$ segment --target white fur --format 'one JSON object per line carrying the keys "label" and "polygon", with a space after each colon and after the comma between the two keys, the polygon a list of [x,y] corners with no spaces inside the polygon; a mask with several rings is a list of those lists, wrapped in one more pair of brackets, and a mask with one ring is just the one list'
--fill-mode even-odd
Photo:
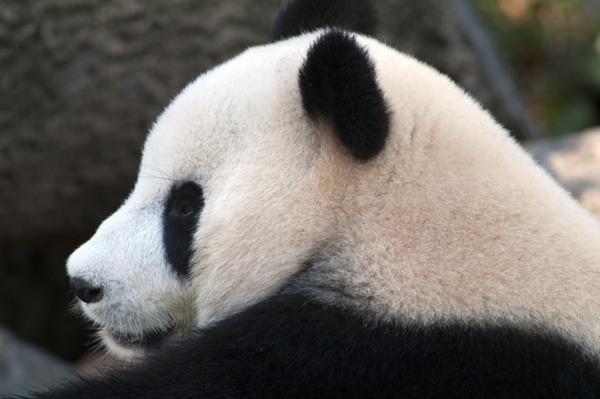
{"label": "white fur", "polygon": [[[89,278],[108,287],[103,301],[83,307],[88,315],[102,327],[133,332],[164,328],[174,314],[181,331],[210,324],[273,294],[302,269],[305,260],[320,259],[299,288],[324,301],[344,302],[377,317],[404,321],[464,320],[470,322],[504,322],[559,331],[597,351],[600,347],[600,227],[548,177],[479,106],[446,78],[426,66],[369,38],[357,37],[376,65],[378,80],[392,111],[392,130],[383,153],[367,163],[356,161],[338,141],[326,122],[315,123],[304,114],[298,86],[298,72],[309,47],[320,32],[253,49],[196,79],[178,96],[157,121],[146,142],[137,185],[126,203],[100,227],[95,236],[71,256],[68,267],[70,276]],[[161,212],[172,182],[192,179],[202,185],[206,202],[196,231],[191,283],[179,280],[166,263],[161,240]]]}

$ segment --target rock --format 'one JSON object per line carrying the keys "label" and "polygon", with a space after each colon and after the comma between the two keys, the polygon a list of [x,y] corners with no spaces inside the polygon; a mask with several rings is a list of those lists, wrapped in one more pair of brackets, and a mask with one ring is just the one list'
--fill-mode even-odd
{"label": "rock", "polygon": [[60,382],[75,376],[75,370],[64,362],[42,350],[21,341],[4,328],[0,327],[0,398],[9,395],[23,395],[31,391],[53,386]]}
{"label": "rock", "polygon": [[541,165],[549,172],[593,214],[600,220],[600,127],[557,140],[544,139],[528,143],[525,147]]}

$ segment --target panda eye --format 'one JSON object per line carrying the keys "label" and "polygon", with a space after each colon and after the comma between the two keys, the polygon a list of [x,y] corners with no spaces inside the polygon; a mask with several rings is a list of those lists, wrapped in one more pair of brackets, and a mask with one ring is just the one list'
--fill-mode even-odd
{"label": "panda eye", "polygon": [[193,244],[192,239],[199,222],[199,217],[204,205],[203,191],[199,185],[193,182],[182,182],[174,185],[171,189],[164,208],[163,217],[163,241],[166,258],[173,269],[179,276],[186,277],[189,272],[189,266]]}
{"label": "panda eye", "polygon": [[165,212],[167,217],[182,217],[197,216],[204,204],[201,189],[196,183],[190,182],[175,185],[171,190],[168,200],[167,200]]}
{"label": "panda eye", "polygon": [[195,213],[196,208],[194,205],[190,204],[183,204],[179,207],[178,211],[181,216],[188,216]]}

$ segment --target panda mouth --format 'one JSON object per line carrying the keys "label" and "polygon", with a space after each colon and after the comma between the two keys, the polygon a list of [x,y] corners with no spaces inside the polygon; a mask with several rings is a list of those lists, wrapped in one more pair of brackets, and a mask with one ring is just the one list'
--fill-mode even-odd
{"label": "panda mouth", "polygon": [[106,331],[112,340],[119,345],[126,348],[157,347],[169,337],[174,330],[173,325],[163,330],[152,332],[132,334],[113,330],[106,329]]}

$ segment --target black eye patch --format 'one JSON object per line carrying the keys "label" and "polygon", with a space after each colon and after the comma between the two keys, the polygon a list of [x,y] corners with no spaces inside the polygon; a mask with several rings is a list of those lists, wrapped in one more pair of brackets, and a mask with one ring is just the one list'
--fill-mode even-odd
{"label": "black eye patch", "polygon": [[200,213],[204,205],[203,191],[199,185],[193,182],[176,183],[171,189],[164,209],[163,218],[163,243],[167,260],[176,273],[182,277],[187,277],[190,270],[190,260],[192,253],[192,239],[198,223]]}

